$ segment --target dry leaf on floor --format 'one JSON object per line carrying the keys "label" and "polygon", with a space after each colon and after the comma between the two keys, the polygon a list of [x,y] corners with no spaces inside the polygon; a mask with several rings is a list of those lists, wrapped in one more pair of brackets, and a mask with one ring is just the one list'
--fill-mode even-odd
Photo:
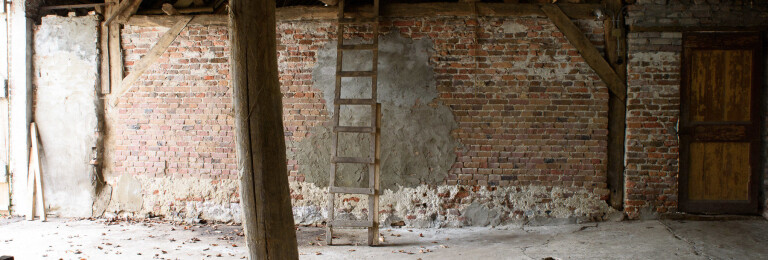
{"label": "dry leaf on floor", "polygon": [[322,255],[322,253],[320,252],[315,252],[316,255]]}

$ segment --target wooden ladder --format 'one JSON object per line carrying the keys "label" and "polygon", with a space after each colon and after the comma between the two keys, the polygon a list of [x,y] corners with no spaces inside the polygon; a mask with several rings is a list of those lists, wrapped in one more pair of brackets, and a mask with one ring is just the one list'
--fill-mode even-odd
{"label": "wooden ladder", "polygon": [[[379,145],[381,114],[381,107],[377,100],[377,74],[378,52],[379,18],[379,0],[374,0],[373,11],[370,16],[349,17],[345,16],[344,0],[340,0],[338,5],[337,52],[336,77],[333,120],[334,126],[332,138],[332,149],[328,205],[329,219],[327,223],[326,240],[328,245],[333,245],[333,228],[368,228],[368,242],[370,246],[378,245],[379,227],[379,160],[380,156]],[[334,204],[337,194],[364,194],[369,196],[368,220],[338,220],[334,218],[335,208]],[[340,132],[355,133],[371,133],[370,157],[340,157],[338,148],[339,136]],[[337,164],[367,164],[369,172],[369,182],[367,188],[349,187],[336,187],[335,182]],[[342,79],[351,77],[367,77],[371,79],[371,99],[357,98],[341,99]],[[371,119],[370,126],[341,126],[339,114],[342,106],[370,106],[371,112]],[[368,50],[372,51],[372,69],[368,71],[344,71],[342,64],[344,51],[361,51]],[[344,44],[344,27],[354,25],[371,25],[373,29],[373,36],[372,43],[364,44]]]}

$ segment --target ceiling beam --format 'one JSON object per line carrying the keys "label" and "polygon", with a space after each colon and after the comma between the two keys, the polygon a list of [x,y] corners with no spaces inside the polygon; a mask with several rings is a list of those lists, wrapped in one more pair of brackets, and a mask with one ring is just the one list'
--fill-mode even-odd
{"label": "ceiling beam", "polygon": [[[461,17],[477,16],[482,17],[513,17],[517,16],[548,17],[541,9],[541,4],[493,3],[398,3],[394,4],[381,4],[381,18],[450,16]],[[277,8],[276,17],[278,21],[307,20],[333,20],[337,18],[337,8],[333,7],[313,6],[293,6]],[[601,6],[597,4],[564,4],[556,4],[568,18],[575,19],[594,19],[593,11]],[[126,24],[138,26],[157,26],[170,27],[180,18],[164,16],[146,16],[136,15],[127,20]],[[204,25],[228,25],[227,15],[198,15],[189,23]],[[368,6],[362,6],[346,12],[354,15],[360,15]]]}

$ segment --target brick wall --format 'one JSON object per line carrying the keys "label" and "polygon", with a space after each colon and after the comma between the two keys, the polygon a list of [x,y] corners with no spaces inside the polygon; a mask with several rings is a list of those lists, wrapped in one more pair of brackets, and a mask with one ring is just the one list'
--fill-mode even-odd
{"label": "brick wall", "polygon": [[[515,202],[509,203],[509,211],[519,215],[547,215],[553,210],[565,212],[563,216],[590,215],[598,211],[594,208],[581,209],[576,206],[554,206],[553,200],[567,200],[576,193],[595,201],[607,200],[606,169],[608,91],[604,84],[551,22],[543,18],[519,17],[506,19],[494,18],[485,19],[445,18],[395,19],[382,22],[382,34],[399,33],[404,37],[415,39],[428,38],[434,43],[429,65],[434,68],[438,97],[434,102],[450,108],[459,127],[452,134],[462,145],[443,185],[461,185],[477,192],[478,188],[513,187],[543,187],[534,204],[541,204],[540,210],[533,214],[513,209]],[[158,62],[140,78],[135,87],[121,99],[112,135],[115,140],[112,175],[128,174],[154,177],[193,178],[217,180],[236,178],[231,97],[231,90],[228,86],[228,41],[225,27],[192,25],[185,29]],[[313,86],[312,75],[320,48],[335,39],[335,22],[279,22],[277,28],[280,81],[284,99],[285,134],[290,156],[314,126],[330,124],[322,92]],[[122,32],[127,72],[163,33],[165,29],[127,26]],[[603,44],[602,23],[591,21],[575,21],[600,49]],[[305,181],[297,160],[288,156],[289,180],[299,183]],[[294,201],[306,197],[296,195]],[[559,189],[555,196],[552,188]]]}
{"label": "brick wall", "polygon": [[629,47],[626,145],[625,194],[625,211],[631,219],[639,217],[640,209],[650,207],[659,213],[677,211],[677,195],[678,155],[679,149],[677,137],[674,130],[680,113],[680,54],[682,50],[680,33],[655,33],[633,33],[628,36]]}
{"label": "brick wall", "polygon": [[[228,85],[229,65],[229,43],[226,26],[188,26],[155,64],[143,74],[130,91],[120,98],[117,107],[117,122],[110,132],[115,140],[115,152],[113,174],[125,173],[147,175],[154,177],[169,176],[180,178],[237,179],[234,145],[233,116],[231,91]],[[131,73],[134,65],[157,41],[167,29],[127,26],[122,31],[122,44],[124,55],[126,75]]]}
{"label": "brick wall", "polygon": [[[677,212],[678,194],[678,157],[679,147],[675,129],[680,113],[680,76],[682,44],[682,32],[630,32],[628,36],[629,51],[627,112],[625,212],[632,218],[637,218],[644,213],[654,213]],[[627,24],[631,26],[744,26],[765,25],[768,21],[768,5],[758,1],[732,1],[706,0],[696,1],[674,0],[638,0],[636,4],[629,6]]]}

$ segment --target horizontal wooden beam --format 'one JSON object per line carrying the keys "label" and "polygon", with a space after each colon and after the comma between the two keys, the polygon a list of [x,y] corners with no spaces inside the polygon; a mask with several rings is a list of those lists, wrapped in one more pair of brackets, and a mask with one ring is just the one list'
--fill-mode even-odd
{"label": "horizontal wooden beam", "polygon": [[[215,10],[214,9],[213,7],[194,7],[190,8],[175,8],[176,11],[181,14],[203,13],[211,13]],[[148,10],[140,12],[139,13],[139,14],[146,15],[155,15],[166,14],[163,9],[151,9],[153,10]]]}
{"label": "horizontal wooden beam", "polygon": [[615,95],[619,100],[624,101],[626,96],[626,85],[623,81],[599,52],[595,46],[591,42],[559,7],[555,5],[544,5],[541,8],[555,25],[564,35],[568,40],[578,51],[587,63],[603,81],[607,86],[611,93]]}
{"label": "horizontal wooden beam", "polygon": [[634,33],[637,32],[729,32],[736,31],[734,32],[747,31],[768,31],[768,25],[750,26],[637,26],[633,25],[629,27],[629,31]]}
{"label": "horizontal wooden beam", "polygon": [[56,10],[67,9],[81,9],[92,8],[101,7],[107,5],[106,3],[96,3],[92,4],[84,4],[64,5],[48,6],[44,6],[39,9],[42,11]]}
{"label": "horizontal wooden beam", "polygon": [[[382,4],[380,12],[382,18],[413,17],[452,16],[461,17],[473,16],[486,17],[512,17],[519,16],[546,17],[539,4],[491,3],[399,3],[395,4]],[[294,6],[277,8],[276,17],[277,21],[308,20],[336,20],[338,9],[334,7],[312,6]],[[134,15],[125,23],[135,26],[155,26],[170,27],[182,18],[161,15]],[[601,6],[598,4],[557,4],[570,19],[594,19],[593,11]],[[202,25],[228,25],[227,15],[197,15],[189,24]],[[371,9],[367,6],[361,6],[347,13],[354,15],[359,15],[365,10]]]}

